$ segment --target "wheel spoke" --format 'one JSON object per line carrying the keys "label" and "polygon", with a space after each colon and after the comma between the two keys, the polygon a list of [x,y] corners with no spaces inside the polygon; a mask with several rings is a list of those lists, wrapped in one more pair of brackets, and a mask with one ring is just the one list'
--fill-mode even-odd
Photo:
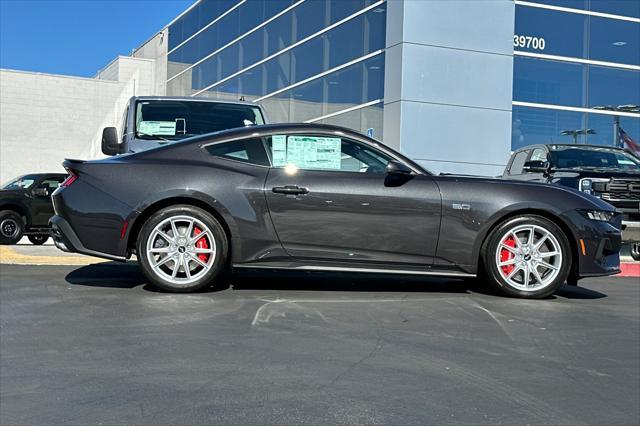
{"label": "wheel spoke", "polygon": [[561,254],[557,251],[553,251],[549,252],[540,252],[540,257],[545,258],[555,256],[559,254]]}
{"label": "wheel spoke", "polygon": [[514,240],[515,243],[517,248],[519,249],[523,246],[522,245],[519,238],[515,232],[511,232],[511,235]]}
{"label": "wheel spoke", "polygon": [[200,239],[206,236],[209,237],[209,231],[207,230],[205,230],[191,239],[189,242],[189,244],[194,244]]}
{"label": "wheel spoke", "polygon": [[194,257],[190,257],[191,260],[197,263],[203,267],[203,268],[207,269],[210,267],[198,257],[196,256],[192,256]]}
{"label": "wheel spoke", "polygon": [[171,228],[175,239],[176,239],[180,236],[179,235],[176,224],[174,219],[171,219],[170,222]]}
{"label": "wheel spoke", "polygon": [[528,237],[526,245],[530,247],[532,246],[534,238],[535,231],[533,227],[530,228],[529,229],[529,237]]}
{"label": "wheel spoke", "polygon": [[512,265],[516,263],[516,259],[514,257],[513,259],[505,260],[507,261],[500,262],[498,266],[500,267]]}
{"label": "wheel spoke", "polygon": [[529,285],[530,275],[529,264],[527,263],[525,263],[525,265],[523,269],[524,274],[523,283],[525,290]]}
{"label": "wheel spoke", "polygon": [[518,254],[518,252],[516,248],[509,246],[503,243],[501,243],[500,246],[508,251],[513,254]]}
{"label": "wheel spoke", "polygon": [[189,262],[190,258],[186,255],[184,256],[183,257],[183,263],[184,271],[186,275],[187,279],[191,279],[191,273],[189,267]]}
{"label": "wheel spoke", "polygon": [[522,267],[518,265],[506,276],[506,279],[511,279],[516,273],[522,269]]}
{"label": "wheel spoke", "polygon": [[172,253],[174,250],[169,247],[156,247],[158,248],[153,248],[148,252],[155,253]]}
{"label": "wheel spoke", "polygon": [[185,238],[191,238],[191,233],[193,229],[194,225],[194,221],[192,219],[189,223],[188,227],[184,235]]}
{"label": "wheel spoke", "polygon": [[157,232],[158,235],[164,239],[169,243],[173,243],[175,241],[174,238],[172,238],[167,234],[161,230],[158,229]]}
{"label": "wheel spoke", "polygon": [[171,255],[166,255],[166,256],[156,263],[155,263],[153,267],[156,268],[157,268],[163,265],[173,258]]}
{"label": "wheel spoke", "polygon": [[210,254],[214,253],[214,250],[210,248],[196,248],[190,251],[193,253],[200,254]]}
{"label": "wheel spoke", "polygon": [[543,261],[542,261],[540,262],[539,262],[541,266],[546,268],[548,269],[555,270],[553,271],[559,270],[559,267],[548,263]]}
{"label": "wheel spoke", "polygon": [[537,285],[538,284],[542,284],[542,279],[537,269],[537,266],[535,266],[532,268],[532,272],[536,280]]}
{"label": "wheel spoke", "polygon": [[175,279],[180,266],[181,266],[182,261],[182,257],[180,255],[177,260],[174,263],[174,267],[172,271],[171,278],[174,279]]}
{"label": "wheel spoke", "polygon": [[534,244],[533,248],[534,250],[538,250],[547,239],[548,237],[548,233],[546,233]]}

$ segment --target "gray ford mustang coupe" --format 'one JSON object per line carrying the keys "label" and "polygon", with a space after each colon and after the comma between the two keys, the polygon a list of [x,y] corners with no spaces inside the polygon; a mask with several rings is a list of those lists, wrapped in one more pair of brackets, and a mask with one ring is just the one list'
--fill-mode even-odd
{"label": "gray ford mustang coupe", "polygon": [[482,275],[501,292],[514,297],[538,298],[550,295],[565,281],[575,285],[580,278],[618,273],[621,217],[607,202],[569,188],[521,181],[433,174],[388,147],[357,132],[334,126],[310,124],[278,124],[235,129],[199,136],[143,152],[93,161],[65,160],[64,165],[70,176],[53,195],[55,214],[51,219],[52,233],[57,246],[63,250],[123,261],[134,253],[148,281],[164,290],[187,293],[212,285],[223,268],[265,268],[310,271],[337,271],[467,277]]}

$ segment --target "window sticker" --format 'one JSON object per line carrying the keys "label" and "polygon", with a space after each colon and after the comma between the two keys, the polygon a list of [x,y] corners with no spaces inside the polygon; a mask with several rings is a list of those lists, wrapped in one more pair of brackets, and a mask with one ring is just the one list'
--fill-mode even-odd
{"label": "window sticker", "polygon": [[149,135],[164,135],[175,136],[176,132],[176,121],[142,121],[139,123],[138,130],[140,132]]}
{"label": "window sticker", "polygon": [[287,165],[287,159],[286,136],[284,135],[272,135],[272,159],[274,167],[281,167]]}
{"label": "window sticker", "polygon": [[296,165],[298,168],[340,170],[341,166],[341,138],[296,136],[289,136],[287,145],[286,158],[286,163]]}

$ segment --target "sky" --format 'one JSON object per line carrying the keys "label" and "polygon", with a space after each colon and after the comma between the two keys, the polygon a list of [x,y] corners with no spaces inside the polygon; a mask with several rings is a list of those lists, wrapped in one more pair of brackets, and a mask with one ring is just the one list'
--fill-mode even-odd
{"label": "sky", "polygon": [[160,30],[191,5],[196,0],[0,0],[0,68],[21,70],[86,77],[92,77],[118,55],[127,55]]}

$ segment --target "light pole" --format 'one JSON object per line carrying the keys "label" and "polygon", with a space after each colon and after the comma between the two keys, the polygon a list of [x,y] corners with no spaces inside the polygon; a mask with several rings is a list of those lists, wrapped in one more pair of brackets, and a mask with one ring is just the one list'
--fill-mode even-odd
{"label": "light pole", "polygon": [[[629,112],[636,113],[640,112],[640,105],[627,104],[629,105],[625,105],[611,106],[612,105],[604,106],[595,106],[591,108],[598,110],[603,110],[621,112]],[[620,123],[620,115],[613,115],[613,142],[614,146],[618,146]]]}
{"label": "light pole", "polygon": [[561,135],[572,136],[573,138],[573,143],[576,144],[578,143],[577,140],[578,135],[595,134],[597,134],[595,130],[589,128],[589,129],[564,130],[560,132]]}

